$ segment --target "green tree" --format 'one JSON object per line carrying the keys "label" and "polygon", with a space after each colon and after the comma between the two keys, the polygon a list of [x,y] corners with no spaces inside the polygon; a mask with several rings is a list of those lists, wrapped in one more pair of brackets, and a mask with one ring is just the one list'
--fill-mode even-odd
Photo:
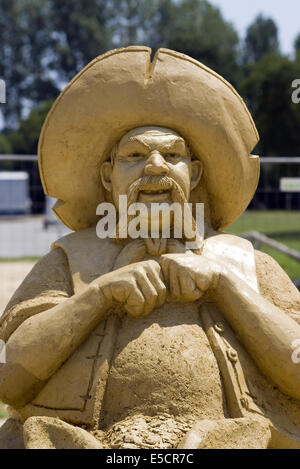
{"label": "green tree", "polygon": [[[294,46],[296,61],[300,63],[300,32],[296,37],[294,42]],[[296,77],[299,78],[300,78],[300,77]]]}
{"label": "green tree", "polygon": [[[65,83],[93,58],[111,48],[111,32],[106,26],[106,18],[108,14],[108,6],[112,3],[105,0],[66,0],[62,2],[58,0],[0,0],[0,77],[5,79],[7,90],[7,103],[2,109],[6,127],[15,127],[18,120],[24,117],[24,110],[38,105],[45,100],[52,99],[56,96]],[[115,14],[112,9],[110,13]]]}
{"label": "green tree", "polygon": [[142,45],[149,44],[149,32],[153,26],[153,22],[155,13],[159,0],[154,0],[150,2],[146,0],[112,0],[111,2],[110,27],[113,32],[113,43],[114,47],[123,47],[131,45],[142,44]]}
{"label": "green tree", "polygon": [[[10,142],[8,138],[4,135],[0,135],[0,155],[3,154],[11,154],[12,152],[12,147]],[[14,163],[11,161],[0,161],[0,171],[3,170],[13,170],[14,168]]]}
{"label": "green tree", "polygon": [[17,121],[22,117],[25,105],[30,107],[43,101],[54,97],[58,93],[58,88],[49,68],[49,61],[51,45],[49,27],[49,0],[1,0],[0,5],[0,77],[6,81],[7,103],[1,109],[7,127],[15,126]]}
{"label": "green tree", "polygon": [[261,60],[270,53],[279,52],[278,29],[276,23],[270,18],[266,18],[262,15],[258,15],[252,24],[248,27],[244,45],[244,60],[246,64],[252,64]]}
{"label": "green tree", "polygon": [[10,142],[8,138],[4,135],[0,135],[0,154],[11,154],[12,150],[12,147]]}
{"label": "green tree", "polygon": [[300,105],[294,104],[291,99],[292,91],[291,84],[296,77],[300,77],[300,67],[299,63],[277,53],[266,55],[265,58],[253,65],[248,76],[241,85],[241,89],[242,93],[246,99],[259,131],[261,139],[257,151],[263,156],[272,156],[286,155],[291,156],[299,154],[300,142]]}
{"label": "green tree", "polygon": [[300,52],[300,32],[295,39],[294,43],[294,47],[296,52]]}
{"label": "green tree", "polygon": [[184,53],[202,62],[213,69],[236,85],[239,76],[238,57],[238,47],[239,39],[237,34],[232,25],[224,20],[219,9],[214,7],[205,0],[182,0],[178,2],[163,1],[160,5],[158,27],[158,37],[160,37],[161,45]]}
{"label": "green tree", "polygon": [[115,8],[113,8],[116,1],[98,0],[63,0],[47,0],[50,12],[48,18],[50,27],[51,49],[52,60],[50,62],[51,67],[57,74],[60,80],[67,81],[73,77],[78,72],[90,61],[100,54],[105,52],[112,47],[112,38],[113,30],[111,29],[113,16],[117,13]]}
{"label": "green tree", "polygon": [[145,33],[146,34],[145,43],[152,47],[154,51],[160,47],[169,47],[169,42],[177,26],[177,14],[179,6],[172,0],[155,0],[151,3],[152,7],[152,11],[147,11],[148,23]]}
{"label": "green tree", "polygon": [[12,149],[15,154],[37,154],[37,149],[38,141],[42,126],[49,111],[54,101],[49,100],[40,105],[39,107],[32,109],[27,118],[21,120],[17,130],[8,134],[7,138],[8,138],[10,145]]}

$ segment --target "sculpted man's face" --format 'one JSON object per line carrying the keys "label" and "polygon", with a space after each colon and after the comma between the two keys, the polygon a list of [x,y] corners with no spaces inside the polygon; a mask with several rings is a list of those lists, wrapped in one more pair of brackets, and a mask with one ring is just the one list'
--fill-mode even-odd
{"label": "sculpted man's face", "polygon": [[132,130],[123,136],[118,145],[112,162],[104,162],[101,168],[101,175],[104,186],[112,195],[116,207],[119,207],[119,195],[128,194],[133,183],[141,179],[141,186],[138,190],[135,202],[141,202],[147,205],[165,202],[170,203],[174,202],[171,189],[163,184],[164,178],[170,178],[181,190],[185,199],[189,200],[190,192],[199,182],[202,170],[200,161],[191,159],[191,155],[183,138],[171,129],[160,127],[141,127]]}

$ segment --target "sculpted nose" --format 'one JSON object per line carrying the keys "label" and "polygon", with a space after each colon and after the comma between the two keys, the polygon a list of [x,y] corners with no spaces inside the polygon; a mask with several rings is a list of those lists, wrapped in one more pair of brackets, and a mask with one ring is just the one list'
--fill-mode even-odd
{"label": "sculpted nose", "polygon": [[166,175],[169,173],[169,169],[162,155],[158,152],[153,152],[149,157],[146,163],[145,170],[144,168],[144,173],[148,175]]}

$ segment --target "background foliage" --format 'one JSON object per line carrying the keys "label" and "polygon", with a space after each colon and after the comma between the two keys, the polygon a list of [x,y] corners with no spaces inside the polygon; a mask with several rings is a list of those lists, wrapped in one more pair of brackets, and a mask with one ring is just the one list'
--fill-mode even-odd
{"label": "background foliage", "polygon": [[281,54],[277,27],[273,20],[260,15],[249,26],[244,40],[240,39],[232,24],[224,20],[219,9],[204,0],[63,0],[0,0],[0,77],[6,81],[7,91],[7,103],[0,108],[4,123],[0,137],[0,153],[14,153],[25,154],[36,153],[38,138],[42,123],[52,102],[67,82],[93,58],[109,49],[135,44],[149,45],[154,51],[159,47],[166,47],[188,54],[212,68],[233,84],[245,99],[252,113],[262,139],[255,151],[263,156],[276,155],[298,156],[300,149],[300,105],[293,104],[291,98],[292,91],[291,84],[295,78],[300,78],[300,34],[295,40],[295,52],[292,57]]}

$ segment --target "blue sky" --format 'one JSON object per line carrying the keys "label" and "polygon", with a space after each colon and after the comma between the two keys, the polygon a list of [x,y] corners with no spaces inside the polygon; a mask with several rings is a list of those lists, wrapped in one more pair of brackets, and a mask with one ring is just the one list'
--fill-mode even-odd
{"label": "blue sky", "polygon": [[261,13],[272,18],[276,22],[279,29],[281,49],[284,53],[293,53],[293,42],[297,34],[300,33],[300,0],[214,0],[209,0],[210,3],[220,8],[225,19],[231,21],[234,25],[241,37],[243,37],[247,27],[258,14]]}

